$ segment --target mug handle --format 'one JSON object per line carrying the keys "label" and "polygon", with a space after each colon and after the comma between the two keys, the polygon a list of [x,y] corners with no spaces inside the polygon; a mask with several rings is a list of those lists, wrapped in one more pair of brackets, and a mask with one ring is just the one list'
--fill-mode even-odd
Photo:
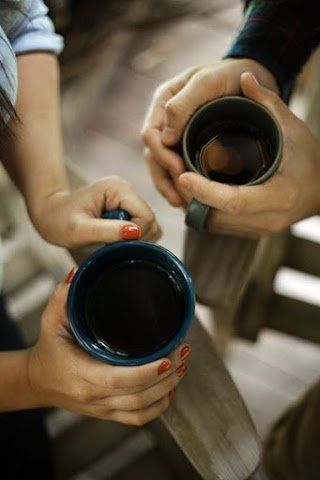
{"label": "mug handle", "polygon": [[[210,207],[200,202],[195,199],[192,199],[189,204],[187,210],[185,221],[186,225],[191,228],[199,232],[203,231],[206,218],[209,212]],[[100,216],[105,219],[129,221],[131,218],[130,214],[125,210],[119,209],[110,211],[106,211]]]}
{"label": "mug handle", "polygon": [[205,221],[211,207],[200,202],[193,198],[189,203],[186,214],[185,218],[185,222],[188,227],[192,228],[197,231],[200,232],[204,230]]}
{"label": "mug handle", "polygon": [[119,209],[115,209],[117,210],[108,211],[104,211],[101,216],[101,218],[106,219],[113,220],[117,220],[130,221],[131,219],[131,217],[129,213],[125,210]]}

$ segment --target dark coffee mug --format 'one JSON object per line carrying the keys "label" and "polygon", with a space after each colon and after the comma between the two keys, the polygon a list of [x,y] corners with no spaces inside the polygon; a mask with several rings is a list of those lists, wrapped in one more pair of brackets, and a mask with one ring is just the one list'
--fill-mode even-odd
{"label": "dark coffee mug", "polygon": [[[200,107],[190,119],[185,129],[182,140],[182,153],[187,169],[219,182],[238,185],[256,185],[264,182],[274,174],[280,163],[282,151],[282,134],[279,124],[273,116],[264,106],[244,97],[230,96],[214,100]],[[186,225],[199,231],[203,230],[206,218],[210,207],[192,199],[188,207],[186,218]]]}
{"label": "dark coffee mug", "polygon": [[[195,304],[195,297],[191,278],[182,262],[170,251],[160,246],[144,241],[119,241],[100,248],[87,258],[79,267],[70,286],[67,303],[67,311],[72,331],[79,344],[89,353],[102,361],[116,365],[129,366],[145,364],[166,356],[182,342],[194,314]],[[114,218],[129,219],[128,215],[122,211],[108,212],[104,218]]]}

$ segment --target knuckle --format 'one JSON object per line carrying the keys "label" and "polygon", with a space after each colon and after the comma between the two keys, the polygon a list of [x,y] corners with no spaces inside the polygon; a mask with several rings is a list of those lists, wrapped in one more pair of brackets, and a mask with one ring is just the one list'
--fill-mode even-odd
{"label": "knuckle", "polygon": [[148,228],[154,227],[153,226],[154,221],[155,223],[155,216],[151,210],[147,212],[144,218],[145,223]]}
{"label": "knuckle", "polygon": [[198,86],[201,90],[210,91],[215,81],[216,76],[214,72],[209,68],[205,68],[195,74],[194,79],[194,81]]}
{"label": "knuckle", "polygon": [[183,112],[183,106],[175,99],[171,99],[173,100],[169,100],[165,106],[165,111],[172,117],[179,117]]}
{"label": "knuckle", "polygon": [[108,387],[112,390],[122,388],[123,384],[122,380],[121,379],[118,375],[113,375],[111,374],[108,379]]}
{"label": "knuckle", "polygon": [[85,385],[79,385],[73,389],[73,395],[74,399],[80,403],[89,403],[93,398],[93,396],[91,390]]}
{"label": "knuckle", "polygon": [[76,233],[79,227],[79,222],[77,217],[75,216],[70,216],[68,220],[68,230],[70,233],[70,235],[72,235]]}
{"label": "knuckle", "polygon": [[156,100],[157,100],[163,97],[167,92],[170,87],[169,82],[165,82],[165,83],[160,84],[156,89],[154,93],[153,99]]}
{"label": "knuckle", "polygon": [[101,182],[102,187],[110,186],[111,185],[112,186],[129,185],[129,182],[121,177],[117,175],[111,175],[109,176],[104,178],[98,181]]}
{"label": "knuckle", "polygon": [[140,133],[140,137],[142,141],[145,145],[148,145],[150,142],[151,131],[147,126],[143,128]]}
{"label": "knuckle", "polygon": [[267,99],[270,104],[276,107],[281,105],[281,100],[279,96],[273,91],[272,90],[268,90],[266,93]]}
{"label": "knuckle", "polygon": [[141,412],[137,413],[136,413],[133,418],[133,424],[137,426],[142,426],[146,424],[148,420],[147,419],[145,414]]}
{"label": "knuckle", "polygon": [[132,396],[130,400],[130,405],[133,410],[138,410],[144,407],[147,401],[146,395],[142,393],[139,393]]}
{"label": "knuckle", "polygon": [[224,202],[225,207],[225,211],[230,214],[233,215],[240,213],[242,209],[243,211],[244,205],[244,201],[238,196],[230,196],[229,198],[225,199],[225,204]]}

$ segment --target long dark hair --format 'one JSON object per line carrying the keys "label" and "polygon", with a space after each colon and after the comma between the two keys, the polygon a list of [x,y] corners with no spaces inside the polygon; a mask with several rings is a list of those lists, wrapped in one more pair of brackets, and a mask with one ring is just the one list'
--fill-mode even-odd
{"label": "long dark hair", "polygon": [[[14,107],[8,96],[0,84],[0,147],[2,147],[5,143],[8,138],[13,136],[13,126],[19,119]],[[17,3],[11,0],[0,0],[0,7],[2,11],[7,10],[20,10],[19,6],[17,6]],[[4,67],[2,64],[1,66],[3,69]]]}

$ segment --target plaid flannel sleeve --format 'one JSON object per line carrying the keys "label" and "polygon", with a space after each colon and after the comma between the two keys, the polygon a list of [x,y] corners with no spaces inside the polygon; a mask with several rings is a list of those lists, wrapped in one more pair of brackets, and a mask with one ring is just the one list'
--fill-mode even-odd
{"label": "plaid flannel sleeve", "polygon": [[320,43],[320,0],[288,1],[254,0],[247,0],[246,5],[244,19],[224,58],[251,58],[262,64],[271,71],[277,80],[282,96],[285,98],[290,90],[295,78],[313,50]]}

